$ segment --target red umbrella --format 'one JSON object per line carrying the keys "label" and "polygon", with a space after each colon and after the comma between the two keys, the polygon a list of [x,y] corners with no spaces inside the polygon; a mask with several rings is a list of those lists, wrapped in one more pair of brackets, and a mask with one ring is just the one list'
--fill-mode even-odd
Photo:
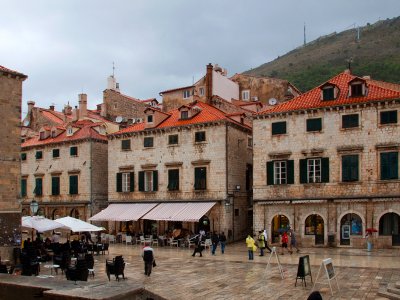
{"label": "red umbrella", "polygon": [[374,228],[368,228],[367,227],[366,232],[371,233],[379,231],[378,230]]}

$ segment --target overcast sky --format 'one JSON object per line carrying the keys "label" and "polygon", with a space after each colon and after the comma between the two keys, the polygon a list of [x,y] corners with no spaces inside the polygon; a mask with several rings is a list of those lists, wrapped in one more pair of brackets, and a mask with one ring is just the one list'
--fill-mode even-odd
{"label": "overcast sky", "polygon": [[71,105],[77,105],[79,92],[88,94],[89,108],[102,101],[102,92],[106,87],[106,79],[112,72],[112,63],[115,62],[115,74],[122,93],[141,99],[157,97],[160,101],[159,91],[189,85],[202,76],[208,63],[217,63],[228,69],[228,76],[259,66],[303,44],[303,26],[305,21],[308,42],[322,35],[340,31],[384,19],[398,16],[400,9],[400,0],[303,0],[259,1],[209,0],[194,1],[188,0],[131,1],[103,0],[55,0],[40,1],[0,0],[1,15],[0,22],[0,65],[19,71],[29,76],[23,85],[23,112],[27,111],[26,102],[33,99],[39,107],[47,107],[53,103],[59,111],[68,100]]}

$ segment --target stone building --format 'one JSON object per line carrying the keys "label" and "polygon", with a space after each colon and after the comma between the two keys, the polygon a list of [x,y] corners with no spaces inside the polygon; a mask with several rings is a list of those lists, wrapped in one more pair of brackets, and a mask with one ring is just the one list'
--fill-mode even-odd
{"label": "stone building", "polygon": [[[34,198],[39,204],[38,215],[43,215],[51,219],[66,216],[71,216],[85,220],[89,218],[92,214],[107,206],[107,133],[113,133],[119,129],[119,125],[108,121],[91,111],[87,110],[87,98],[85,94],[79,94],[79,108],[74,109],[66,122],[54,125],[43,125],[34,137],[28,139],[22,144],[21,157],[21,194],[23,202],[22,215],[30,215],[29,204]],[[41,110],[42,114],[48,110]]]}
{"label": "stone building", "polygon": [[2,121],[2,125],[0,129],[0,136],[1,140],[0,147],[0,231],[0,256],[3,257],[11,258],[12,246],[19,246],[21,242],[21,209],[19,191],[20,167],[19,155],[20,147],[20,124],[22,91],[22,83],[28,76],[1,66],[0,67],[0,117]]}
{"label": "stone building", "polygon": [[286,101],[301,94],[292,84],[285,80],[241,74],[236,74],[228,79],[227,74],[227,70],[217,65],[208,64],[206,68],[206,75],[192,85],[168,90],[159,93],[163,98],[163,110],[168,111],[189,103],[195,100],[210,103],[210,99],[214,96],[224,99],[235,104],[245,104],[250,102],[259,103],[266,106],[272,105]]}
{"label": "stone building", "polygon": [[369,230],[378,230],[372,235],[376,247],[400,246],[400,194],[399,165],[400,133],[398,119],[400,104],[400,85],[393,84],[372,80],[368,77],[357,77],[345,71],[325,83],[290,101],[259,113],[253,120],[254,156],[254,225],[256,230],[267,228],[274,243],[278,241],[279,232],[290,226],[294,229],[301,244],[305,246],[335,245],[340,246],[366,247],[365,235]]}
{"label": "stone building", "polygon": [[134,220],[134,222],[110,222],[109,227],[117,231],[129,229],[136,232],[155,232],[162,234],[167,230],[181,228],[196,232],[201,228],[210,231],[224,231],[230,240],[243,238],[252,222],[251,184],[252,162],[251,127],[244,120],[244,114],[228,115],[210,105],[199,101],[181,107],[167,113],[150,107],[145,110],[145,121],[109,135],[108,152],[108,195],[110,206],[91,220],[128,221]]}

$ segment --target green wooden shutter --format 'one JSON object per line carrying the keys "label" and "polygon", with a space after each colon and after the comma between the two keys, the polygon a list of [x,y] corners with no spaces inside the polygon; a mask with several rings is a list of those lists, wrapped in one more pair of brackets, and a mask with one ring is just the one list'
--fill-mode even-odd
{"label": "green wooden shutter", "polygon": [[52,177],[52,195],[59,195],[60,191],[59,187],[60,181],[59,177]]}
{"label": "green wooden shutter", "polygon": [[267,161],[267,185],[274,185],[274,163],[273,161],[269,161],[268,163]]}
{"label": "green wooden shutter", "polygon": [[321,158],[321,182],[329,182],[329,158]]}
{"label": "green wooden shutter", "polygon": [[153,191],[158,191],[158,171],[153,171]]}
{"label": "green wooden shutter", "polygon": [[308,183],[307,168],[307,159],[300,159],[299,164],[300,174],[300,183],[303,184]]}
{"label": "green wooden shutter", "polygon": [[294,182],[294,160],[288,160],[287,163],[287,184],[293,184]]}
{"label": "green wooden shutter", "polygon": [[78,177],[77,175],[74,175],[70,176],[70,194],[78,194]]}
{"label": "green wooden shutter", "polygon": [[21,196],[24,197],[27,195],[27,180],[25,179],[21,179]]}
{"label": "green wooden shutter", "polygon": [[122,173],[117,173],[116,176],[116,191],[118,192],[122,192]]}
{"label": "green wooden shutter", "polygon": [[138,176],[139,174],[139,191],[144,191],[144,171],[139,171]]}
{"label": "green wooden shutter", "polygon": [[133,192],[134,190],[134,172],[130,172],[130,192]]}
{"label": "green wooden shutter", "polygon": [[201,188],[201,179],[200,181],[201,175],[201,168],[195,168],[195,175],[194,186],[195,190],[200,190]]}
{"label": "green wooden shutter", "polygon": [[349,165],[347,156],[342,156],[342,181],[344,182],[349,181],[350,178]]}
{"label": "green wooden shutter", "polygon": [[399,179],[398,178],[398,152],[385,152],[387,153],[382,153],[380,154],[381,162],[381,168],[380,166],[381,172],[381,180]]}
{"label": "green wooden shutter", "polygon": [[36,185],[35,183],[35,195],[42,195],[42,178],[36,178],[35,181]]}

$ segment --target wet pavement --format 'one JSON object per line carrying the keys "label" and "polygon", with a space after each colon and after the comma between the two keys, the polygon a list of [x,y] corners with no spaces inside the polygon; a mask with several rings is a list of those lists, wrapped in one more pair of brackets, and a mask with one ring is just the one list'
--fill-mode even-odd
{"label": "wet pavement", "polygon": [[[323,258],[332,258],[340,290],[336,286],[336,281],[332,279],[333,297],[331,294],[325,272],[320,273],[317,284],[315,289],[320,291],[324,299],[384,299],[377,295],[379,288],[393,282],[400,281],[400,249],[375,250],[368,252],[363,249],[339,248],[313,248],[301,249],[301,253],[279,255],[279,259],[283,267],[284,279],[281,278],[275,256],[271,258],[271,264],[266,268],[270,255],[261,257],[256,254],[253,261],[248,261],[246,245],[242,243],[228,244],[223,255],[218,248],[216,255],[212,256],[209,250],[203,251],[203,257],[191,257],[193,249],[172,247],[154,247],[157,265],[150,277],[144,275],[143,262],[140,255],[141,246],[137,245],[111,244],[110,254],[95,256],[95,278],[90,277],[88,283],[93,284],[108,282],[105,270],[105,259],[111,259],[117,255],[123,255],[127,264],[125,270],[126,284],[135,283],[144,285],[147,290],[167,299],[307,299],[313,287],[309,275],[306,279],[307,286],[302,286],[301,281],[295,286],[299,256],[310,255],[311,271],[314,283]],[[65,276],[59,273],[52,278],[47,278],[42,280],[66,281]],[[41,275],[50,275],[50,270],[42,268]],[[116,277],[111,277],[112,282]]]}

